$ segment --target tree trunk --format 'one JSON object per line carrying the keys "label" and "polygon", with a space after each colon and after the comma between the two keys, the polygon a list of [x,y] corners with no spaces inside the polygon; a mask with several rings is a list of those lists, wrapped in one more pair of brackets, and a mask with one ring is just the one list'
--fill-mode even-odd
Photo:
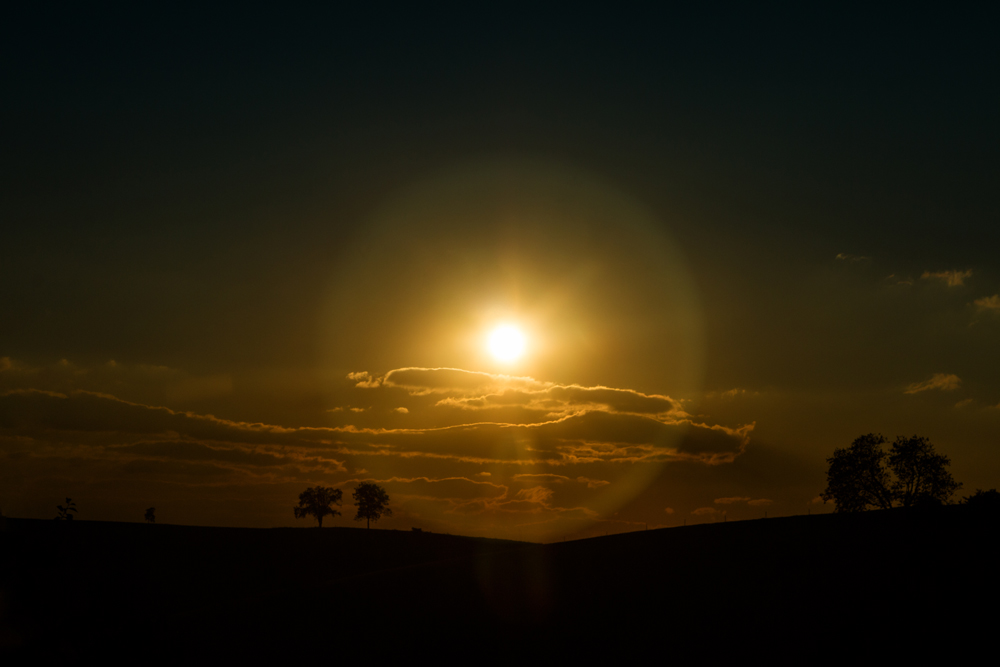
{"label": "tree trunk", "polygon": [[320,516],[317,517],[318,521],[318,528],[322,528],[322,522],[323,518],[321,514]]}

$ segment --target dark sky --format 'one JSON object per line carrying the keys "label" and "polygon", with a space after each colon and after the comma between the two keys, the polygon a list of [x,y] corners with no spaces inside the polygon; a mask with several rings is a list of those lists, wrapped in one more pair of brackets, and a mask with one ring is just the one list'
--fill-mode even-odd
{"label": "dark sky", "polygon": [[[0,282],[0,508],[10,515],[46,517],[69,494],[85,518],[138,520],[151,504],[164,522],[240,525],[294,525],[290,506],[306,486],[378,481],[399,510],[385,525],[537,539],[682,522],[817,511],[827,456],[863,433],[929,436],[968,492],[1000,483],[1000,332],[998,66],[994,15],[924,10],[766,12],[701,5],[684,10],[541,10],[537,7],[339,10],[22,10],[4,20]],[[504,319],[526,328],[530,353],[520,365],[500,366],[475,351],[488,327]]]}

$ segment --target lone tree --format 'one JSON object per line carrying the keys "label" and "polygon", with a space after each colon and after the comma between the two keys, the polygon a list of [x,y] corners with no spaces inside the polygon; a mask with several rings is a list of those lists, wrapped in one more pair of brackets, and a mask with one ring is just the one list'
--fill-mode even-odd
{"label": "lone tree", "polygon": [[299,495],[299,505],[293,508],[295,518],[304,518],[309,515],[317,519],[319,528],[321,528],[324,516],[339,516],[341,512],[332,508],[331,504],[341,505],[342,499],[342,490],[329,487],[318,486],[307,489]]}
{"label": "lone tree", "polygon": [[74,501],[67,497],[65,506],[61,505],[57,505],[58,514],[55,518],[55,520],[74,520],[74,515],[70,512],[74,513],[78,512]]}
{"label": "lone tree", "polygon": [[155,522],[155,507],[151,507],[146,510],[144,517],[146,522],[153,523]]}
{"label": "lone tree", "polygon": [[870,509],[888,509],[895,506],[936,505],[947,503],[960,486],[946,469],[950,464],[948,457],[936,453],[928,440],[921,437],[897,437],[887,453],[882,447],[887,441],[882,435],[868,434],[858,437],[848,449],[836,449],[832,457],[828,459],[827,487],[821,495],[824,501],[834,501],[836,512],[855,512]]}
{"label": "lone tree", "polygon": [[384,489],[374,483],[362,482],[354,489],[353,496],[357,509],[355,520],[367,519],[367,527],[370,528],[370,523],[377,520],[383,516],[392,516],[392,511],[388,506],[389,498]]}

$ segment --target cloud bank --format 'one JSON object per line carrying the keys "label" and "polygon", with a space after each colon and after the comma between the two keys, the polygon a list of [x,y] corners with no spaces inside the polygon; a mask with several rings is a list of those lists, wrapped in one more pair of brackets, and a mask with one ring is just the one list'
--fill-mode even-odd
{"label": "cloud bank", "polygon": [[[70,468],[112,487],[133,484],[149,490],[167,485],[207,494],[253,488],[260,499],[317,484],[345,487],[365,479],[384,485],[395,500],[399,518],[462,532],[501,533],[516,524],[544,536],[602,517],[641,492],[660,466],[674,463],[713,466],[731,463],[747,448],[754,424],[722,425],[691,416],[675,398],[614,387],[570,385],[449,368],[400,368],[381,375],[355,371],[345,378],[344,404],[326,407],[329,426],[295,426],[242,421],[123,399],[110,393],[78,389],[60,391],[23,387],[0,391],[0,455],[13,462],[22,478]],[[8,371],[16,364],[3,360]]]}

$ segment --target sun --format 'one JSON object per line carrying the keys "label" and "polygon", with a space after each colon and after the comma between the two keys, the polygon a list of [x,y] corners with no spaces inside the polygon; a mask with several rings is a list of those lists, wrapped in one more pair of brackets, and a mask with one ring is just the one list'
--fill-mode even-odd
{"label": "sun", "polygon": [[498,360],[504,362],[513,362],[523,355],[525,348],[525,338],[522,332],[514,325],[501,325],[491,332],[488,339],[488,347],[493,356]]}

